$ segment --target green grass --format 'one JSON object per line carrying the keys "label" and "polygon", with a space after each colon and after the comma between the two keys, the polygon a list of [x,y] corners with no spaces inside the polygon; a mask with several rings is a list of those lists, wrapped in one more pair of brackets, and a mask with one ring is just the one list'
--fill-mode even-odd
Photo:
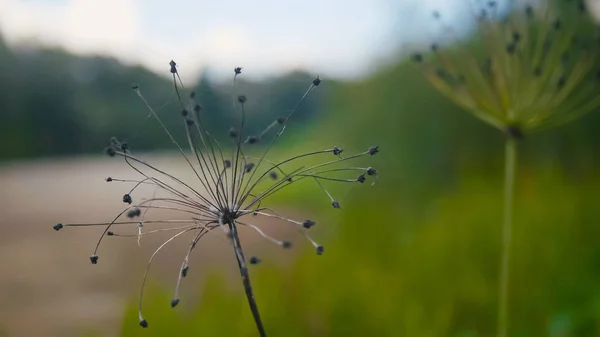
{"label": "green grass", "polygon": [[[396,184],[381,184],[353,199],[343,211],[341,220],[325,241],[326,253],[317,257],[309,246],[303,250],[289,268],[277,268],[267,262],[252,269],[257,300],[270,336],[493,336],[496,328],[502,213],[502,179],[493,179],[488,176],[469,174],[453,187],[438,191],[428,188],[434,197],[420,207],[401,204],[395,196]],[[595,246],[600,233],[598,205],[600,177],[578,182],[567,180],[561,172],[537,169],[535,175],[523,170],[519,172],[516,190],[512,261],[509,298],[511,319],[509,336],[591,336],[600,334],[600,253]],[[123,320],[123,336],[159,336],[168,335],[205,336],[255,336],[256,332],[241,287],[233,291],[216,272],[208,281],[195,308],[170,309],[170,296],[156,289],[147,291],[145,313],[151,325],[147,330],[137,326],[136,301],[132,302]]]}

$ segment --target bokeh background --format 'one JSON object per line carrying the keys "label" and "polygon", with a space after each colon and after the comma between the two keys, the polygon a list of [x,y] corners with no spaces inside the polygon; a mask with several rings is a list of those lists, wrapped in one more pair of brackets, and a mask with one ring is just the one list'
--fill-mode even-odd
{"label": "bokeh background", "polygon": [[[195,90],[213,134],[221,140],[239,115],[232,102],[233,67],[244,66],[237,88],[248,96],[249,130],[258,130],[293,107],[318,72],[324,82],[304,103],[271,155],[275,159],[336,145],[354,153],[379,144],[382,153],[358,161],[357,165],[375,167],[382,175],[375,185],[330,186],[343,209],[333,209],[320,188],[309,184],[287,189],[268,202],[292,217],[317,220],[311,235],[326,247],[320,257],[298,232],[271,220],[260,225],[273,236],[294,242],[293,249],[284,251],[252,232],[241,232],[247,255],[259,255],[264,261],[251,269],[258,304],[270,336],[493,336],[495,332],[502,215],[503,134],[479,122],[432,89],[408,55],[433,43],[451,44],[471,39],[475,23],[472,10],[478,1],[457,0],[333,1],[221,1],[51,0],[0,0],[0,336],[256,336],[228,240],[216,233],[197,248],[178,308],[170,308],[171,293],[188,243],[170,246],[153,264],[143,310],[151,328],[138,327],[137,310],[140,282],[149,256],[165,237],[144,238],[139,248],[135,239],[117,238],[103,242],[100,264],[92,266],[88,259],[102,228],[82,228],[53,232],[56,222],[108,222],[122,207],[121,197],[128,187],[104,182],[105,177],[136,177],[122,161],[102,155],[111,135],[127,140],[134,150],[156,165],[193,182],[193,176],[130,87],[135,82],[179,140],[184,135],[167,63],[174,58],[186,88]],[[573,123],[525,138],[520,147],[510,297],[510,336],[600,336],[600,180],[599,169],[600,110]],[[519,10],[525,1],[498,1],[501,11]],[[598,18],[598,1],[586,1],[587,15]],[[434,10],[443,14],[445,26],[431,18]],[[564,11],[578,1],[559,1]],[[581,37],[598,45],[597,34]]]}

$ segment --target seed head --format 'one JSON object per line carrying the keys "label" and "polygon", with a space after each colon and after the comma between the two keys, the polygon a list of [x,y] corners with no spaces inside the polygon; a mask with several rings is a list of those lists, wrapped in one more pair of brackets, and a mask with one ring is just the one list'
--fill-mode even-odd
{"label": "seed head", "polygon": [[[122,211],[105,223],[71,224],[58,224],[52,227],[57,231],[70,226],[101,226],[105,229],[96,244],[89,261],[96,265],[102,241],[107,237],[135,238],[139,246],[143,237],[162,232],[176,232],[171,237],[158,246],[148,261],[141,287],[142,297],[149,269],[155,256],[166,247],[177,243],[186,242],[187,253],[182,258],[171,306],[178,306],[180,284],[188,273],[193,251],[206,235],[224,235],[235,254],[245,290],[260,335],[265,335],[251,285],[248,264],[258,264],[261,260],[254,256],[247,259],[241,244],[239,227],[253,230],[266,240],[286,249],[293,247],[291,241],[283,241],[270,236],[255,221],[266,218],[299,230],[320,256],[324,247],[315,242],[306,232],[316,224],[313,220],[301,221],[285,217],[275,210],[265,205],[276,193],[300,180],[313,184],[322,191],[322,196],[327,197],[334,208],[341,208],[328,189],[328,184],[366,181],[366,175],[378,177],[375,169],[343,165],[352,160],[366,159],[379,152],[378,147],[344,157],[342,147],[313,149],[309,152],[275,160],[268,159],[269,151],[293,120],[295,112],[302,108],[302,104],[322,82],[319,76],[307,83],[308,88],[287,115],[275,119],[259,134],[250,136],[245,128],[251,115],[246,113],[246,96],[233,94],[230,101],[240,112],[228,133],[227,144],[221,144],[205,127],[195,93],[189,93],[189,105],[180,99],[185,96],[175,61],[170,61],[170,67],[178,108],[172,113],[186,123],[177,130],[186,137],[177,137],[174,130],[169,129],[136,86],[135,92],[168,137],[193,175],[193,179],[181,177],[135,155],[127,143],[112,137],[106,153],[113,157],[120,157],[136,176],[135,179],[106,178],[107,182],[121,183],[128,185],[122,199],[126,206]],[[142,314],[142,299],[140,297],[139,324],[143,327],[149,327]],[[235,78],[243,72],[241,67],[236,66],[232,92],[235,92]],[[142,195],[145,186],[155,189],[152,195]],[[299,163],[308,157],[317,162]],[[175,218],[166,218],[173,213],[180,214]],[[130,196],[136,192],[136,203]],[[115,232],[112,227],[118,225],[120,230]],[[265,146],[249,146],[259,142]],[[179,143],[177,139],[186,139],[185,143]],[[145,219],[149,212],[154,218]]]}
{"label": "seed head", "polygon": [[[560,10],[547,7],[537,16],[532,6],[526,6],[524,11],[515,6],[514,11],[508,14],[500,14],[499,7],[495,1],[482,4],[473,4],[476,13],[482,13],[476,34],[478,45],[468,44],[451,48],[436,48],[430,57],[425,58],[419,53],[413,54],[413,60],[418,61],[432,85],[442,93],[483,121],[505,133],[508,126],[518,125],[522,134],[552,128],[574,120],[600,106],[600,86],[593,79],[593,70],[600,56],[600,48],[591,47],[589,33],[582,41],[581,34],[594,25],[591,19],[581,14],[585,9],[584,2],[578,0],[561,6]],[[566,19],[565,15],[575,15]],[[579,27],[575,28],[574,19]]]}

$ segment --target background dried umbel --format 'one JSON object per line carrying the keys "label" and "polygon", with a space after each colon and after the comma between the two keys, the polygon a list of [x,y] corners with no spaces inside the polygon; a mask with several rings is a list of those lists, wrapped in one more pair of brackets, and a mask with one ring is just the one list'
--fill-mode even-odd
{"label": "background dried umbel", "polygon": [[[425,55],[418,53],[413,55],[414,60],[423,64],[428,79],[438,90],[483,121],[513,136],[551,128],[571,121],[591,111],[600,105],[600,68],[598,61],[600,46],[600,32],[587,13],[584,1],[562,1],[558,4],[546,2],[509,7],[509,13],[502,9],[508,6],[502,1],[482,1],[472,7],[476,23],[474,40],[480,42],[469,46],[443,46],[436,42],[430,45],[431,52]],[[443,13],[434,12],[432,19],[445,28]]]}
{"label": "background dried umbel", "polygon": [[[268,154],[277,139],[281,137],[294,114],[312,91],[322,83],[317,75],[295,106],[284,115],[277,118],[258,134],[249,134],[245,128],[247,120],[246,105],[249,99],[245,94],[237,94],[235,85],[237,77],[243,72],[241,67],[234,68],[233,87],[233,103],[240,112],[239,118],[229,130],[230,146],[222,145],[206,127],[204,112],[193,91],[189,95],[189,102],[185,103],[182,98],[183,85],[175,61],[170,61],[170,68],[173,80],[174,96],[180,108],[179,112],[188,146],[180,144],[155,110],[147,101],[138,85],[132,85],[133,89],[149,111],[148,118],[155,119],[177,151],[194,178],[190,180],[171,173],[132,153],[129,143],[113,137],[105,151],[109,157],[120,157],[138,175],[139,179],[106,178],[106,182],[132,184],[131,188],[122,197],[122,202],[128,206],[107,223],[59,223],[53,227],[57,231],[67,227],[105,226],[90,258],[92,265],[99,262],[98,252],[104,237],[123,237],[136,238],[139,246],[142,236],[164,232],[177,232],[159,246],[149,259],[141,286],[138,311],[139,323],[145,329],[149,324],[142,314],[144,288],[153,259],[166,246],[187,235],[192,238],[177,274],[177,281],[170,307],[178,306],[180,284],[189,272],[191,254],[204,237],[215,230],[220,231],[233,247],[246,295],[259,335],[266,335],[250,280],[248,264],[258,264],[262,260],[255,256],[246,258],[240,239],[238,228],[243,227],[251,229],[264,238],[283,248],[291,248],[291,242],[277,239],[266,233],[255,223],[255,219],[272,219],[294,227],[313,245],[318,255],[324,254],[324,247],[313,240],[306,232],[317,223],[312,219],[298,220],[285,217],[272,208],[264,206],[270,197],[285,188],[303,181],[313,182],[328,200],[333,208],[340,208],[340,204],[325,186],[327,182],[344,183],[363,183],[369,179],[377,180],[378,172],[371,167],[344,166],[347,161],[366,156],[373,156],[379,152],[378,146],[373,146],[359,153],[346,155],[341,147],[335,146],[325,149],[317,149],[276,161],[267,160]],[[114,230],[116,226],[133,228],[133,233]],[[153,189],[149,196],[143,194],[142,189],[149,186]],[[299,160],[313,158],[315,162],[296,164]],[[166,211],[184,218],[171,218],[164,216]],[[144,225],[154,225],[155,229],[146,230]]]}
{"label": "background dried umbel", "polygon": [[[479,119],[503,132],[505,136],[504,221],[502,231],[502,254],[500,266],[499,297],[497,329],[499,337],[508,336],[509,305],[508,300],[513,218],[514,189],[517,161],[517,145],[527,134],[556,127],[574,120],[597,108],[600,104],[600,65],[598,61],[600,46],[600,35],[588,15],[584,0],[524,4],[517,6],[513,2],[489,1],[478,1],[472,6],[474,17],[477,22],[475,36],[480,42],[470,48],[458,47],[440,47],[438,43],[433,43],[426,62],[423,55],[419,53],[413,55],[413,61],[423,64],[426,76],[435,88]],[[444,26],[443,13],[433,12],[433,20]]]}

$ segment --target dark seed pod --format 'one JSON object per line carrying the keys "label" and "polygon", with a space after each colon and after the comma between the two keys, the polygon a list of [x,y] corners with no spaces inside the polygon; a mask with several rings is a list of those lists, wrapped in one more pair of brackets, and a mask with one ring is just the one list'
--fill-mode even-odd
{"label": "dark seed pod", "polygon": [[341,208],[340,207],[340,205],[338,201],[337,200],[333,200],[335,201],[332,201],[332,206],[337,209]]}
{"label": "dark seed pod", "polygon": [[239,95],[237,98],[238,102],[242,104],[246,102],[247,101],[247,97],[244,95]]}
{"label": "dark seed pod", "polygon": [[128,211],[127,215],[129,218],[133,218],[141,215],[141,210],[139,208],[135,208],[133,209]]}
{"label": "dark seed pod", "polygon": [[195,104],[194,108],[194,112],[197,113],[199,113],[201,110],[202,109],[200,105],[199,104]]}
{"label": "dark seed pod", "polygon": [[106,182],[111,182],[114,180],[110,177],[108,177],[104,180],[106,180]]}
{"label": "dark seed pod", "polygon": [[562,89],[564,86],[566,82],[566,79],[564,75],[560,77],[557,83],[557,87],[558,89]]}
{"label": "dark seed pod", "polygon": [[189,267],[187,266],[185,267],[181,270],[181,276],[185,278],[187,276],[189,269]]}
{"label": "dark seed pod", "polygon": [[53,229],[56,231],[62,230],[61,229],[65,226],[61,223],[59,223],[55,225],[54,224]]}
{"label": "dark seed pod", "polygon": [[192,126],[196,123],[193,122],[195,121],[191,119],[186,119],[186,125],[188,126]]}
{"label": "dark seed pod", "polygon": [[93,264],[97,264],[98,262],[98,256],[96,255],[91,255],[90,258],[91,263]]}
{"label": "dark seed pod", "polygon": [[284,124],[286,120],[286,118],[282,117],[280,117],[276,119],[276,122],[279,124]]}
{"label": "dark seed pod", "polygon": [[185,117],[188,116],[189,112],[187,109],[183,109],[181,112],[181,115]]}
{"label": "dark seed pod", "polygon": [[516,42],[520,41],[521,36],[519,32],[513,32],[512,38],[513,36],[513,41]]}
{"label": "dark seed pod", "polygon": [[177,72],[176,66],[176,62],[173,60],[171,60],[169,64],[170,66],[170,71],[172,74],[176,74]]}
{"label": "dark seed pod", "polygon": [[262,260],[257,257],[253,256],[249,259],[249,263],[252,264],[257,264],[261,262]]}
{"label": "dark seed pod", "polygon": [[370,167],[368,168],[367,169],[367,174],[371,176],[374,175],[378,174],[377,173],[377,171],[371,167]]}
{"label": "dark seed pod", "polygon": [[286,248],[290,248],[292,247],[292,243],[288,241],[283,241],[282,243],[282,247],[288,249]]}
{"label": "dark seed pod", "polygon": [[242,73],[242,67],[235,67],[234,70],[235,75],[238,75]]}
{"label": "dark seed pod", "polygon": [[366,178],[364,174],[362,174],[358,176],[357,179],[358,182],[363,183],[366,181]]}
{"label": "dark seed pod", "polygon": [[372,146],[374,147],[370,147],[369,150],[368,149],[370,155],[374,155],[379,152],[378,146]]}
{"label": "dark seed pod", "polygon": [[271,171],[269,174],[270,178],[274,180],[276,180],[278,177],[277,173],[275,171]]}
{"label": "dark seed pod", "polygon": [[105,149],[105,153],[110,157],[114,157],[116,154],[116,149],[115,151],[112,147],[108,147]]}
{"label": "dark seed pod", "polygon": [[333,154],[336,155],[340,155],[343,151],[343,149],[339,147],[335,146],[334,146],[333,150]]}
{"label": "dark seed pod", "polygon": [[226,158],[223,162],[224,167],[226,168],[230,168],[231,166],[231,161],[227,159]]}
{"label": "dark seed pod", "polygon": [[255,136],[248,136],[248,137],[245,142],[245,143],[250,144],[254,144],[258,143],[259,139],[259,137]]}
{"label": "dark seed pod", "polygon": [[557,19],[557,20],[554,21],[552,25],[555,30],[559,30],[560,29],[562,25],[561,21]]}
{"label": "dark seed pod", "polygon": [[172,308],[176,307],[179,303],[180,300],[178,299],[172,299],[171,302],[171,306]]}
{"label": "dark seed pod", "polygon": [[129,194],[125,194],[122,199],[124,203],[130,204],[132,203],[132,199],[130,195]]}
{"label": "dark seed pod", "polygon": [[318,255],[322,255],[324,251],[324,247],[322,246],[318,246],[316,249]]}
{"label": "dark seed pod", "polygon": [[254,163],[250,162],[251,163],[247,163],[244,168],[246,173],[249,173],[255,165]]}
{"label": "dark seed pod", "polygon": [[231,127],[229,131],[229,137],[233,138],[237,138],[238,134],[237,130],[235,128]]}
{"label": "dark seed pod", "polygon": [[509,54],[514,54],[516,51],[516,44],[514,43],[509,43],[506,47],[506,52]]}
{"label": "dark seed pod", "polygon": [[303,221],[303,227],[307,229],[309,229],[313,227],[316,223],[314,221],[310,220],[309,221],[308,219]]}
{"label": "dark seed pod", "polygon": [[312,82],[314,86],[319,86],[319,85],[321,82],[321,80],[318,75],[317,76],[313,81],[314,82]]}
{"label": "dark seed pod", "polygon": [[531,5],[528,5],[527,7],[526,5],[525,12],[528,18],[532,18],[534,13],[533,8]]}
{"label": "dark seed pod", "polygon": [[146,328],[148,327],[148,324],[146,320],[144,319],[142,319],[139,324],[140,324],[141,327]]}
{"label": "dark seed pod", "polygon": [[114,232],[110,231],[108,231],[107,234],[107,236],[114,236]]}

